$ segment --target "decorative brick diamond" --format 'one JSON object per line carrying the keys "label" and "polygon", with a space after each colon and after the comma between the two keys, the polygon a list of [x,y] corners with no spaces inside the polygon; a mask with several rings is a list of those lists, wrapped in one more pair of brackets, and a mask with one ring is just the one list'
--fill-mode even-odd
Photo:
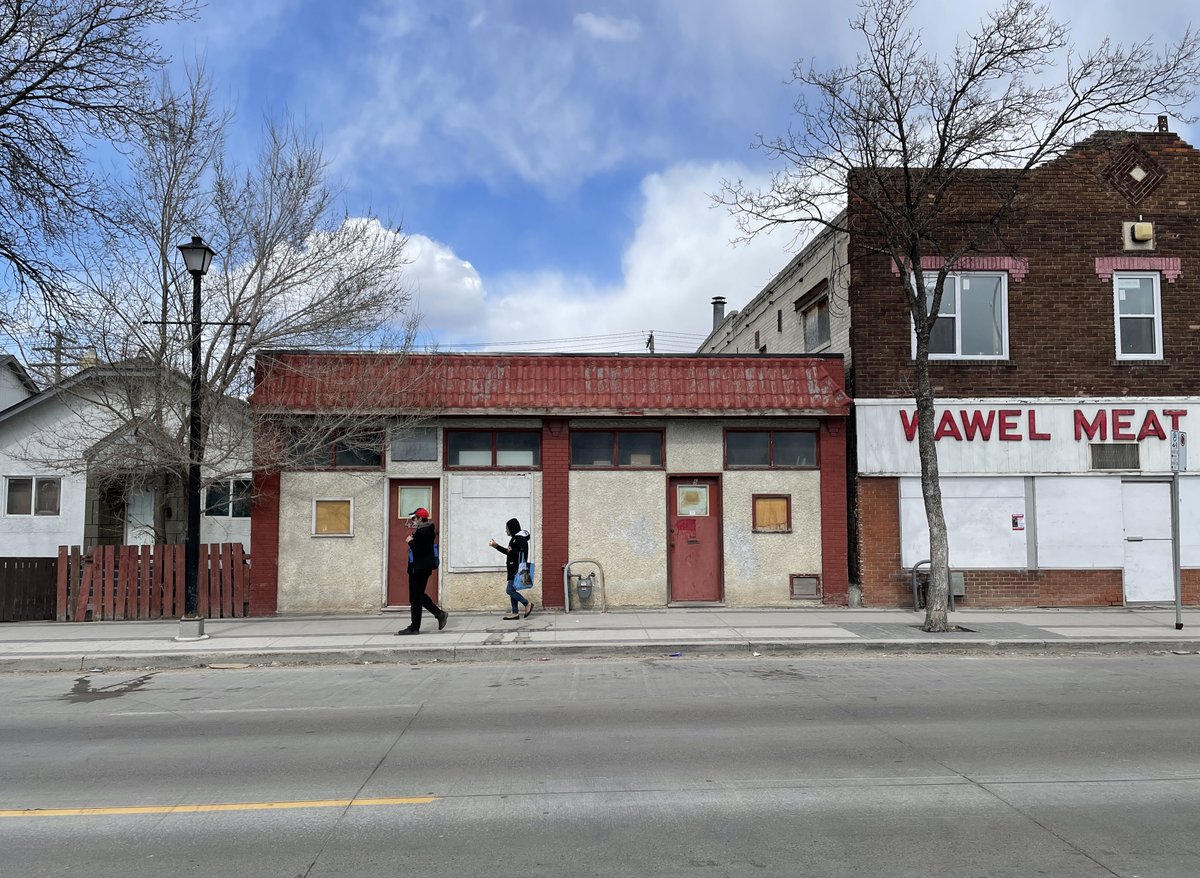
{"label": "decorative brick diamond", "polygon": [[1137,204],[1152,192],[1166,176],[1157,162],[1138,145],[1131,144],[1121,151],[1102,173],[1102,177],[1133,205]]}

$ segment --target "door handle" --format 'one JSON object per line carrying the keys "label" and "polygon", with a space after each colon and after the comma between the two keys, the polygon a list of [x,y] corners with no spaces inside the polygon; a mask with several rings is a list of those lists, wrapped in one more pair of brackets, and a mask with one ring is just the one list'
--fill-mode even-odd
{"label": "door handle", "polygon": [[1135,542],[1139,542],[1144,541],[1144,538],[1141,536],[1127,536],[1125,541]]}

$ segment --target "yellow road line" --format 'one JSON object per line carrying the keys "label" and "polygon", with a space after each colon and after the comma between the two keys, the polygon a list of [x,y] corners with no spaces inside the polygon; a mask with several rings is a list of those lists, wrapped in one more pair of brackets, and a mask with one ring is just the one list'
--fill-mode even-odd
{"label": "yellow road line", "polygon": [[16,809],[0,810],[0,817],[73,816],[172,814],[202,813],[232,811],[250,811],[396,805],[427,804],[436,801],[438,797],[426,796],[422,797],[400,797],[312,800],[273,802],[226,803],[180,805],[47,809]]}

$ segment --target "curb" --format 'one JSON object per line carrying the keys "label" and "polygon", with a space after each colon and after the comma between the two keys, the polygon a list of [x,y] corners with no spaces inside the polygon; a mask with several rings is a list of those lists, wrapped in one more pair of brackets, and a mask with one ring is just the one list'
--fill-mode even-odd
{"label": "curb", "polygon": [[922,655],[997,655],[1060,656],[1081,654],[1120,655],[1147,655],[1167,652],[1200,654],[1200,640],[1049,640],[942,639],[927,641],[845,641],[760,641],[658,642],[603,644],[521,644],[436,647],[268,650],[110,655],[68,654],[0,657],[0,673],[41,672],[86,672],[94,670],[199,669],[214,664],[244,663],[253,667],[367,664],[463,663],[594,658],[677,658],[681,659],[714,658]]}

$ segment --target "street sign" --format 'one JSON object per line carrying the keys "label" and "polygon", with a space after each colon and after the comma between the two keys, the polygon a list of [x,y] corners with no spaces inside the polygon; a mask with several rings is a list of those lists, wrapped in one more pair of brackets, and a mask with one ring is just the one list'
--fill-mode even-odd
{"label": "street sign", "polygon": [[1172,429],[1170,437],[1170,458],[1171,472],[1176,473],[1187,470],[1187,446],[1186,442],[1187,436],[1186,432]]}

